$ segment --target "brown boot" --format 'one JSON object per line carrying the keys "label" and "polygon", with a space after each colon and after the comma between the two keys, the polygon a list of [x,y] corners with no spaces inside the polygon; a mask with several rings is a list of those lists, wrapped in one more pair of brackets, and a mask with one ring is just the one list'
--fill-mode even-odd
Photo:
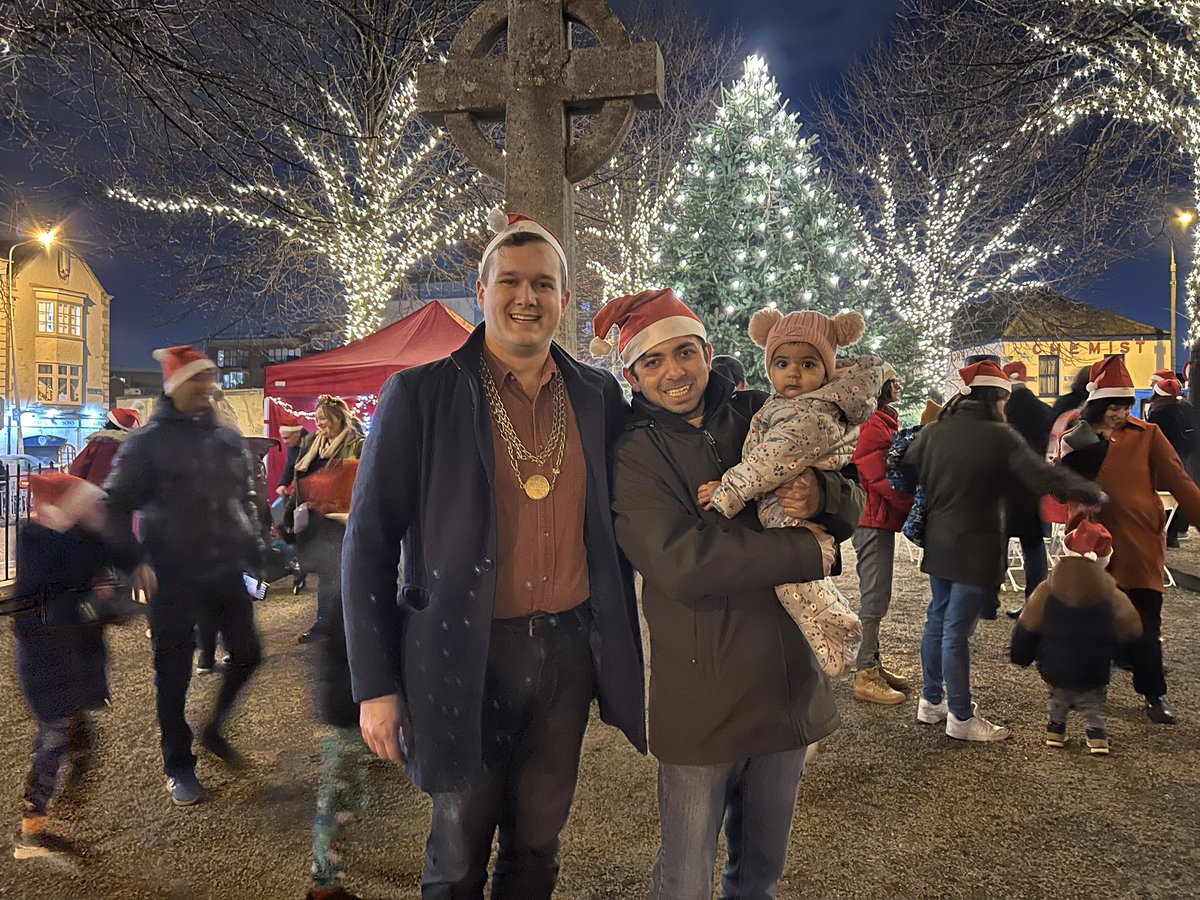
{"label": "brown boot", "polygon": [[856,700],[885,705],[893,705],[901,703],[906,699],[904,694],[891,688],[882,676],[880,667],[877,666],[859,670],[854,674],[853,689],[853,695]]}
{"label": "brown boot", "polygon": [[911,691],[912,687],[909,679],[887,670],[880,661],[878,665],[879,672],[882,678],[892,690],[907,693]]}

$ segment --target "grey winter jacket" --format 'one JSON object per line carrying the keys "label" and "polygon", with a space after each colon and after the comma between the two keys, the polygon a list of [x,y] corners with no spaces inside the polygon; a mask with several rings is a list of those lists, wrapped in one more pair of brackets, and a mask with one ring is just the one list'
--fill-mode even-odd
{"label": "grey winter jacket", "polygon": [[[651,676],[649,700],[649,744],[654,755],[667,764],[705,765],[796,749],[830,734],[839,722],[831,688],[803,634],[778,601],[773,587],[778,584],[815,580],[823,576],[819,545],[808,529],[761,529],[753,504],[731,519],[700,507],[695,496],[700,483],[716,480],[739,459],[751,419],[766,397],[758,392],[734,393],[732,384],[715,373],[709,380],[701,429],[634,394],[634,420],[615,446],[614,505],[617,542],[644,579],[642,602],[651,641]],[[817,472],[824,485],[826,512],[812,518],[842,540],[861,518],[863,492],[837,472]]]}

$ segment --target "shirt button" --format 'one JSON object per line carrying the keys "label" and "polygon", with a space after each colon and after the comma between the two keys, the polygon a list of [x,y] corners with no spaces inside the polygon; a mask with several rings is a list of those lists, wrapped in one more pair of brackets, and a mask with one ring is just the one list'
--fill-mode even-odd
{"label": "shirt button", "polygon": [[543,583],[547,582],[549,581],[549,577],[545,575],[542,578]]}
{"label": "shirt button", "polygon": [[543,532],[543,536],[546,538],[550,538],[552,534],[548,531],[544,531],[546,532]]}

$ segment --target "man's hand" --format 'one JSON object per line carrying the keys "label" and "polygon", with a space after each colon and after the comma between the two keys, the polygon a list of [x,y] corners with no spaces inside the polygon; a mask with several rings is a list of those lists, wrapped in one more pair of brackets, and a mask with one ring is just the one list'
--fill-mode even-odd
{"label": "man's hand", "polygon": [[407,728],[411,734],[411,725],[398,693],[361,702],[360,707],[360,728],[363,736],[370,749],[381,759],[398,763],[406,762],[409,750],[405,743],[403,729]]}
{"label": "man's hand", "polygon": [[278,497],[282,497],[286,495],[288,490],[286,486],[281,485],[276,488],[276,492],[275,492]]}
{"label": "man's hand", "polygon": [[157,592],[157,580],[155,570],[147,563],[141,563],[131,573],[134,597],[137,602],[144,604],[148,603]]}
{"label": "man's hand", "polygon": [[821,486],[812,468],[805,470],[800,476],[776,489],[781,508],[787,515],[797,519],[810,519],[821,512],[823,503]]}
{"label": "man's hand", "polygon": [[711,499],[716,489],[721,485],[721,481],[710,481],[699,486],[697,493],[697,499],[702,508],[707,509],[712,509]]}

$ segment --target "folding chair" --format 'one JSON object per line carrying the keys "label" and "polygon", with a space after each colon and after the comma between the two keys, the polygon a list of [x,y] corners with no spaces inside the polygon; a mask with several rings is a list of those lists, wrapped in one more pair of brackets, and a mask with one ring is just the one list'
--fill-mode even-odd
{"label": "folding chair", "polygon": [[[1178,505],[1177,501],[1171,493],[1166,491],[1157,491],[1158,495],[1165,511],[1164,534],[1169,528],[1177,511]],[[1167,586],[1175,587],[1176,583],[1175,579],[1169,567],[1165,567],[1164,574],[1164,578]]]}
{"label": "folding chair", "polygon": [[1015,571],[1024,572],[1024,561],[1019,538],[1010,538],[1008,546],[1008,566],[1006,570],[1006,580],[1001,586],[1002,590],[1022,591],[1023,589],[1014,576]]}

